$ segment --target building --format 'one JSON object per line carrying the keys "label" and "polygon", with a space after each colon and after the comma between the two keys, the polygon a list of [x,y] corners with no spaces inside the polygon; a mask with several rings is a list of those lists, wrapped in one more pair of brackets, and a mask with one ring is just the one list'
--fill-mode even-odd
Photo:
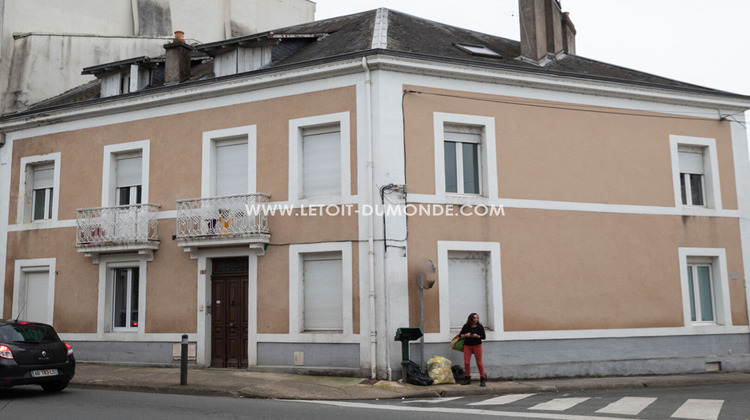
{"label": "building", "polygon": [[81,69],[96,64],[114,62],[138,56],[163,56],[162,47],[177,29],[188,32],[195,40],[206,43],[259,32],[278,27],[313,21],[316,4],[308,0],[225,0],[209,2],[194,0],[109,0],[105,2],[94,0],[70,0],[63,2],[51,0],[0,0],[0,98],[0,114],[21,111],[46,99],[80,87],[95,79],[89,75],[81,75]]}
{"label": "building", "polygon": [[[176,36],[160,63],[138,59],[86,68],[100,80],[101,98],[71,102],[72,96],[54,98],[53,105],[0,118],[4,144],[0,149],[0,196],[11,205],[0,213],[0,264],[3,316],[49,320],[84,361],[169,364],[182,333],[188,334],[199,366],[316,371],[387,378],[400,377],[400,343],[393,340],[398,327],[420,327],[423,307],[424,347],[411,343],[412,361],[437,354],[460,360],[447,346],[470,312],[477,312],[489,331],[484,346],[485,365],[491,378],[691,372],[750,368],[749,291],[750,168],[745,130],[727,117],[750,108],[750,97],[691,85],[576,56],[574,26],[555,0],[521,0],[522,38],[519,42],[461,29],[390,10],[381,9],[194,46]],[[128,93],[107,89],[131,65],[161,75],[158,82]]]}

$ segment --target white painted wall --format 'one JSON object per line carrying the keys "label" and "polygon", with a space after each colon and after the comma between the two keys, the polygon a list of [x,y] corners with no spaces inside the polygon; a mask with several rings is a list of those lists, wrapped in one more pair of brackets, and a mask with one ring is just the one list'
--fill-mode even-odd
{"label": "white painted wall", "polygon": [[[57,95],[93,80],[93,76],[83,76],[79,73],[85,67],[146,55],[151,56],[163,55],[162,46],[170,39],[174,30],[183,30],[189,42],[206,43],[311,21],[314,19],[315,3],[306,0],[168,0],[171,26],[168,32],[156,37],[137,37],[137,4],[148,0],[65,0],[0,0],[0,98],[0,114],[15,111],[20,107],[33,104]],[[33,34],[14,39],[13,34],[29,34]]]}

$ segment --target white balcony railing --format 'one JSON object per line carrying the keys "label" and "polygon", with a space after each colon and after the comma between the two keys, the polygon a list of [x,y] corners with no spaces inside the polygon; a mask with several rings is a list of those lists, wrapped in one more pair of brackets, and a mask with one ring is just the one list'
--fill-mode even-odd
{"label": "white balcony railing", "polygon": [[[208,240],[213,243],[225,239],[237,239],[250,238],[254,239],[267,238],[269,233],[268,224],[268,217],[262,205],[268,203],[270,196],[266,194],[247,194],[230,196],[182,200],[177,201],[176,227],[177,231],[176,240],[181,241]],[[265,240],[261,242],[269,242]]]}
{"label": "white balcony railing", "polygon": [[76,247],[89,249],[100,247],[126,246],[137,249],[139,244],[153,246],[153,242],[158,242],[157,221],[157,216],[160,206],[153,204],[138,204],[121,206],[84,209],[77,210],[77,219]]}

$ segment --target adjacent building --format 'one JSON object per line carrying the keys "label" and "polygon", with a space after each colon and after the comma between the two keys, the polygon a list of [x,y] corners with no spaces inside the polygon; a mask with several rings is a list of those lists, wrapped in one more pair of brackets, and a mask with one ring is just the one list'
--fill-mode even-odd
{"label": "adjacent building", "polygon": [[[140,56],[116,63],[92,63],[86,71],[97,78],[99,98],[83,100],[64,95],[51,99],[48,106],[0,117],[0,195],[10,206],[0,208],[0,308],[2,315],[50,322],[75,348],[79,360],[113,363],[169,364],[182,334],[188,334],[198,366],[287,370],[320,370],[390,379],[400,376],[401,350],[394,338],[397,328],[423,326],[425,342],[411,342],[411,359],[442,354],[457,362],[462,357],[446,345],[473,311],[488,329],[483,358],[490,378],[690,372],[749,369],[750,168],[746,133],[737,121],[750,106],[750,97],[703,88],[575,55],[575,28],[556,0],[520,0],[521,42],[453,27],[385,8],[207,43],[190,43],[178,33],[158,60]],[[124,69],[151,75],[129,92],[118,91]]]}

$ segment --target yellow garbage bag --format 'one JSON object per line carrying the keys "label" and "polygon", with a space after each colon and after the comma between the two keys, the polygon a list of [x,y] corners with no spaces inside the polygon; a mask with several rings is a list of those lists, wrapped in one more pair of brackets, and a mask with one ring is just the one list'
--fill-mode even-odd
{"label": "yellow garbage bag", "polygon": [[434,356],[427,361],[427,372],[429,377],[433,379],[433,384],[454,384],[455,382],[451,367],[451,361],[445,357],[439,356]]}

